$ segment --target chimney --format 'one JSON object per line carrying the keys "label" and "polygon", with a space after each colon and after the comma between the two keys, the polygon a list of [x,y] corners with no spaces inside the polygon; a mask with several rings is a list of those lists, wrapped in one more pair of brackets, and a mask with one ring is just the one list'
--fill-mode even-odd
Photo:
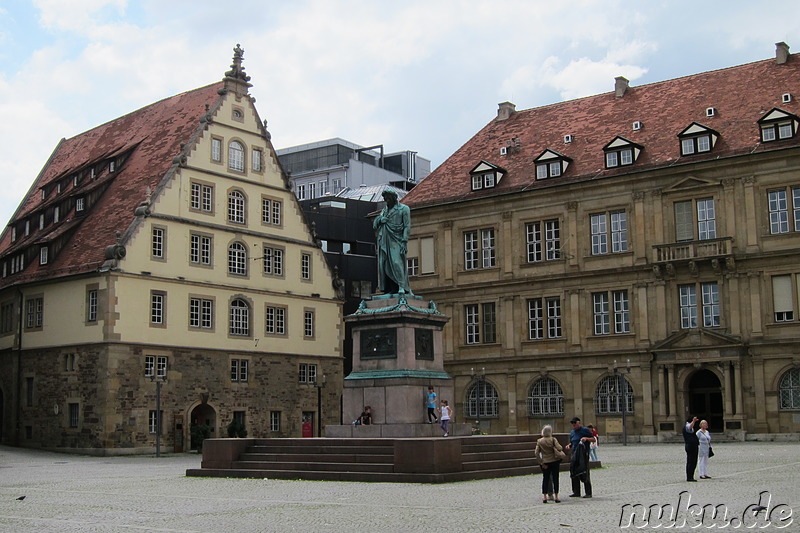
{"label": "chimney", "polygon": [[629,86],[629,80],[622,76],[615,77],[615,98],[622,98]]}
{"label": "chimney", "polygon": [[776,64],[784,64],[787,62],[789,54],[789,46],[784,42],[777,42],[776,45]]}
{"label": "chimney", "polygon": [[515,104],[506,101],[498,104],[497,120],[499,121],[506,120],[515,113]]}

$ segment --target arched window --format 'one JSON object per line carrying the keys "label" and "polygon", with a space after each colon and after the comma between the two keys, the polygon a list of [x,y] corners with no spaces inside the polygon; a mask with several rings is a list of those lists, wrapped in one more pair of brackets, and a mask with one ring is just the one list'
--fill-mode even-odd
{"label": "arched window", "polygon": [[781,379],[779,387],[780,405],[780,410],[791,410],[800,409],[800,368],[793,368],[786,372]]}
{"label": "arched window", "polygon": [[231,141],[229,145],[228,161],[229,165],[229,169],[236,171],[243,172],[245,164],[244,161],[244,147],[239,141]]}
{"label": "arched window", "polygon": [[228,247],[228,270],[229,274],[240,275],[247,275],[247,250],[243,243],[235,242]]}
{"label": "arched window", "polygon": [[229,327],[230,335],[243,336],[250,336],[250,327],[249,323],[250,317],[250,309],[248,304],[245,300],[238,298],[232,301],[230,305],[230,310]]}
{"label": "arched window", "polygon": [[228,221],[231,222],[241,224],[245,224],[245,197],[239,190],[234,190],[229,193],[228,200]]}
{"label": "arched window", "polygon": [[[629,382],[621,375],[612,375],[604,378],[598,385],[595,397],[595,410],[596,414],[613,414],[622,413],[623,400],[626,412],[633,412],[633,390]],[[622,395],[619,391],[623,391]]]}
{"label": "arched window", "polygon": [[554,380],[548,377],[544,377],[536,381],[531,387],[527,400],[528,416],[557,415],[563,415],[563,391],[560,385]]}
{"label": "arched window", "polygon": [[498,417],[498,395],[496,389],[488,381],[481,380],[474,383],[468,391],[466,406],[466,417],[471,418],[483,417],[490,418],[494,418]]}

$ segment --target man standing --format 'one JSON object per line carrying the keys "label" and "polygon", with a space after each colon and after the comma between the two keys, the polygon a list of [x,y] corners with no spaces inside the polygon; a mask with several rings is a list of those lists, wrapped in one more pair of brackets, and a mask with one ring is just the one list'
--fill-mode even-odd
{"label": "man standing", "polygon": [[572,451],[571,465],[572,489],[571,497],[580,497],[581,488],[580,486],[582,480],[584,484],[584,494],[583,498],[592,498],[592,487],[590,478],[589,461],[589,443],[596,441],[591,431],[587,428],[582,426],[580,418],[574,416],[570,422],[573,426],[569,436],[570,442],[566,448]]}
{"label": "man standing", "polygon": [[410,293],[406,260],[407,248],[407,243],[410,233],[410,210],[408,206],[399,203],[396,192],[386,189],[382,194],[386,204],[379,215],[374,220],[373,227],[376,232],[377,242],[378,277],[378,289],[385,294]]}
{"label": "man standing", "polygon": [[696,482],[695,473],[698,461],[699,443],[699,439],[696,434],[698,419],[696,416],[692,417],[690,416],[683,428],[683,436],[685,444],[686,457],[686,482]]}

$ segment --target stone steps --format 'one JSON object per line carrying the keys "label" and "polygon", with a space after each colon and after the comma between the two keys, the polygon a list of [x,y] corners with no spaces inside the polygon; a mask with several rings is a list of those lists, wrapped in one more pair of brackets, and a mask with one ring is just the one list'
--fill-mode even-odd
{"label": "stone steps", "polygon": [[[209,439],[204,442],[202,468],[186,470],[188,476],[288,479],[379,482],[436,483],[534,474],[542,472],[533,454],[535,447],[535,437],[527,435],[481,436],[436,438],[372,439],[332,438],[282,439]],[[566,435],[558,435],[559,440],[566,442]],[[562,470],[568,469],[568,463],[561,463]],[[592,463],[593,468],[599,467],[601,463]]]}

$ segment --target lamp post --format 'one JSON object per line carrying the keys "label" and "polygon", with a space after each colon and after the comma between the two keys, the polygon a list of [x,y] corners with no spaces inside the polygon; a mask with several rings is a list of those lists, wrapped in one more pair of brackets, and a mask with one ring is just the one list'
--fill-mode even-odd
{"label": "lamp post", "polygon": [[322,417],[322,389],[326,383],[326,374],[323,374],[321,381],[317,383],[317,389],[318,411],[318,437],[321,437],[323,415]]}
{"label": "lamp post", "polygon": [[156,376],[155,374],[150,376],[151,382],[155,381],[156,385],[156,457],[160,458],[160,440],[162,427],[161,406],[160,404],[161,388],[162,383],[166,382],[167,378],[166,374]]}
{"label": "lamp post", "polygon": [[631,369],[630,366],[630,359],[627,359],[625,371],[618,369],[617,363],[614,359],[613,370],[616,380],[616,384],[619,398],[621,397],[622,424],[623,440],[623,445],[627,447],[627,434],[626,415],[627,393],[627,386],[622,386],[626,384],[625,375],[630,374]]}
{"label": "lamp post", "polygon": [[483,382],[485,378],[485,367],[482,367],[480,373],[476,373],[474,368],[471,368],[471,378],[477,382],[476,385],[477,389],[476,394],[476,407],[477,419],[476,423],[479,435],[481,432],[480,422],[481,414],[481,406],[482,396]]}

